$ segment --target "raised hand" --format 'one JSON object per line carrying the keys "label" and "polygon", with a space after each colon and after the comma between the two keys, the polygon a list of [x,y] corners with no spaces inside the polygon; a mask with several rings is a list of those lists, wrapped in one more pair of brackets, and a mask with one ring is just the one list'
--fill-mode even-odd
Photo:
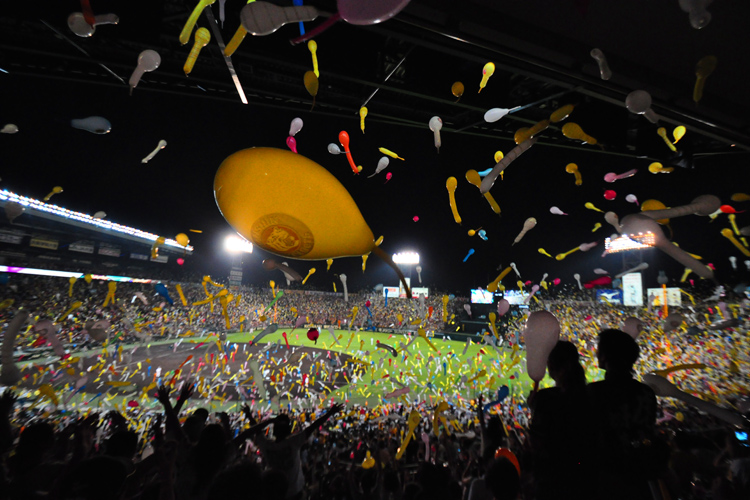
{"label": "raised hand", "polygon": [[165,406],[171,405],[170,400],[170,396],[172,389],[162,384],[157,391],[157,400]]}

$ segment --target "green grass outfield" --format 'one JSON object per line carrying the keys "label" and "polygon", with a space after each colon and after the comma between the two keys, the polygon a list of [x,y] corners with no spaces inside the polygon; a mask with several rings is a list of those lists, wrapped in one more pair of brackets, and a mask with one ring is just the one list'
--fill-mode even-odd
{"label": "green grass outfield", "polygon": [[[342,387],[326,395],[327,405],[331,397],[338,402],[348,401],[352,404],[366,404],[373,408],[384,401],[384,396],[399,387],[391,380],[399,379],[400,372],[410,372],[417,380],[416,385],[409,385],[411,392],[400,402],[411,402],[416,399],[436,402],[443,399],[459,404],[459,397],[469,401],[481,392],[486,399],[504,385],[508,385],[512,399],[522,403],[533,387],[533,381],[527,376],[525,350],[514,350],[507,346],[496,349],[490,345],[471,343],[467,349],[465,341],[430,338],[437,351],[433,350],[423,338],[417,338],[408,349],[413,354],[405,360],[400,348],[401,343],[408,344],[410,339],[405,333],[351,332],[344,330],[334,330],[336,337],[341,337],[340,344],[334,344],[329,330],[321,330],[317,345],[306,338],[307,328],[300,328],[291,333],[291,328],[280,328],[276,332],[261,339],[258,344],[279,343],[286,346],[282,333],[286,331],[289,345],[346,353],[368,364],[374,363],[376,368],[373,376],[371,367],[358,382]],[[192,404],[209,407],[213,411],[238,411],[242,402],[233,401],[223,404],[218,402],[196,401]],[[258,335],[260,330],[251,333],[232,333],[227,336],[227,343],[248,343]],[[101,409],[110,407],[115,403],[122,405],[124,400],[119,396],[105,403],[101,397],[95,406]],[[601,380],[602,375],[598,367],[586,366],[588,380]],[[47,364],[57,361],[56,355],[48,358],[19,363],[19,367],[31,363]],[[389,350],[375,347],[377,340],[400,351],[395,358]],[[184,344],[199,343],[207,337],[187,337],[180,340]],[[102,349],[72,352],[73,355],[86,356],[97,355]],[[148,345],[173,345],[177,340],[155,340]],[[479,374],[484,369],[487,374],[477,377],[473,383],[460,384],[461,378],[471,379]],[[553,381],[547,376],[541,383],[542,388],[552,385]],[[159,404],[154,400],[146,404],[146,408],[156,408]],[[210,342],[197,350],[208,349],[215,344]],[[285,406],[289,401],[283,397],[277,402]],[[122,347],[128,349],[140,344],[127,344]],[[348,349],[346,348],[353,333],[353,338]],[[478,341],[480,336],[471,337]],[[362,351],[370,351],[366,356]],[[382,378],[387,373],[390,377]]]}
{"label": "green grass outfield", "polygon": [[[504,385],[508,385],[513,397],[524,399],[532,389],[533,382],[526,373],[525,351],[502,347],[498,351],[493,346],[472,343],[463,355],[467,343],[460,341],[434,338],[430,340],[440,354],[435,351],[420,337],[408,349],[415,355],[404,361],[401,351],[396,358],[387,350],[375,347],[377,341],[398,349],[402,341],[406,345],[410,339],[404,334],[394,334],[360,331],[334,330],[336,337],[341,336],[340,345],[335,345],[329,331],[322,329],[316,345],[306,337],[307,328],[300,328],[291,333],[289,328],[281,328],[276,332],[264,337],[259,343],[284,343],[282,332],[288,332],[287,338],[290,345],[312,347],[338,352],[345,352],[368,363],[374,362],[377,367],[384,358],[383,368],[375,370],[375,377],[371,378],[371,371],[359,382],[337,390],[330,394],[337,402],[349,399],[350,403],[376,405],[380,404],[383,396],[394,389],[394,385],[389,379],[409,370],[418,380],[418,387],[411,387],[409,399],[413,400],[415,394],[424,391],[421,398],[437,400],[441,398],[450,399],[458,393],[463,399],[471,399],[479,393],[495,393]],[[226,341],[241,343],[251,341],[259,332],[229,334]],[[460,389],[458,383],[463,374],[470,380],[483,369],[488,373]],[[587,377],[593,380],[602,378],[598,368],[589,368]],[[554,384],[548,376],[541,382],[541,388]],[[356,355],[361,344],[369,356]],[[346,347],[353,332],[354,336],[348,351]],[[387,378],[381,378],[384,370],[391,375]],[[426,364],[426,360],[432,355],[437,358]],[[519,359],[515,365],[511,366],[514,359]],[[388,362],[390,358],[393,365],[389,368]],[[426,386],[432,384],[433,390]],[[415,359],[419,355],[421,360]]]}

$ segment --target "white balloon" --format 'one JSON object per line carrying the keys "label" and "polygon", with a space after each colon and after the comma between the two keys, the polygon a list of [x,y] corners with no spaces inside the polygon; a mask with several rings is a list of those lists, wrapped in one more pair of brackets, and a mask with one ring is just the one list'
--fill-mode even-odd
{"label": "white balloon", "polygon": [[6,124],[6,125],[1,128],[3,129],[0,129],[0,133],[10,134],[14,134],[18,132],[19,130],[18,126],[14,124]]}
{"label": "white balloon", "polygon": [[129,84],[131,91],[137,86],[145,72],[151,72],[158,68],[161,62],[161,57],[158,52],[151,50],[143,50],[138,57],[137,65],[129,80]]}
{"label": "white balloon", "polygon": [[98,116],[90,116],[90,117],[79,119],[71,119],[71,126],[74,128],[84,130],[97,134],[106,134],[110,132],[112,127],[110,122],[105,118]]}
{"label": "white balloon", "polygon": [[626,107],[630,112],[643,115],[652,123],[658,123],[658,117],[651,109],[652,99],[650,94],[643,90],[636,90],[627,95],[625,103]]}
{"label": "white balloon", "polygon": [[626,201],[632,203],[639,204],[637,197],[633,194],[628,194],[625,198]]}
{"label": "white balloon", "polygon": [[492,108],[487,111],[484,116],[484,120],[489,123],[495,122],[499,120],[508,114],[510,110],[505,108]]}
{"label": "white balloon", "polygon": [[609,80],[612,76],[612,72],[609,66],[606,58],[603,52],[597,48],[593,48],[590,53],[591,57],[595,59],[599,67],[600,74],[601,80]]}
{"label": "white balloon", "polygon": [[96,26],[106,24],[118,24],[119,20],[118,16],[114,14],[110,14],[98,15],[94,17],[94,22],[93,26],[89,25],[82,12],[76,12],[69,15],[67,22],[69,29],[75,34],[80,37],[89,37],[94,34]]}
{"label": "white balloon", "polygon": [[342,153],[342,152],[339,147],[339,146],[334,143],[330,143],[327,148],[329,153],[332,154],[337,155]]}
{"label": "white balloon", "polygon": [[430,120],[428,125],[430,129],[434,134],[434,143],[439,153],[439,149],[441,145],[441,141],[440,130],[442,129],[443,123],[440,117],[434,115]]}
{"label": "white balloon", "polygon": [[151,153],[141,160],[142,163],[147,163],[156,156],[156,155],[160,150],[165,148],[167,145],[167,141],[163,140],[160,140],[157,146]]}
{"label": "white balloon", "polygon": [[384,156],[378,161],[378,164],[375,171],[372,175],[368,176],[368,178],[372,177],[378,174],[388,167],[389,163],[389,158]]}
{"label": "white balloon", "polygon": [[557,215],[569,215],[565,213],[562,210],[555,206],[554,206],[550,208],[550,213]]}
{"label": "white balloon", "polygon": [[290,125],[289,134],[289,136],[294,136],[302,129],[304,124],[302,119],[298,117],[293,119]]}

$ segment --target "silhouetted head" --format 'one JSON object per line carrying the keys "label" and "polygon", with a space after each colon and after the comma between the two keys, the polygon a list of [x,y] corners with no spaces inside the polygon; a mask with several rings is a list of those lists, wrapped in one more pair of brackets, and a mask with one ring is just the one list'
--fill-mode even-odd
{"label": "silhouetted head", "polygon": [[274,422],[273,434],[277,440],[281,440],[287,437],[291,432],[291,422],[287,414],[282,414],[277,416]]}
{"label": "silhouetted head", "polygon": [[486,486],[492,493],[495,500],[517,500],[520,490],[520,478],[517,470],[514,464],[504,457],[501,457],[494,460],[490,465],[485,475],[485,482]]}
{"label": "silhouetted head", "polygon": [[627,374],[631,373],[632,369],[640,354],[640,349],[634,339],[626,333],[619,330],[611,329],[602,331],[599,335],[599,339],[597,352],[597,356],[600,368],[606,370],[608,374],[612,373],[617,374]]}
{"label": "silhouetted head", "polygon": [[575,387],[584,387],[586,382],[584,370],[580,363],[579,354],[576,347],[573,343],[565,341],[559,341],[550,353],[548,360],[548,368],[550,376],[555,380],[557,386],[563,389],[571,389]]}

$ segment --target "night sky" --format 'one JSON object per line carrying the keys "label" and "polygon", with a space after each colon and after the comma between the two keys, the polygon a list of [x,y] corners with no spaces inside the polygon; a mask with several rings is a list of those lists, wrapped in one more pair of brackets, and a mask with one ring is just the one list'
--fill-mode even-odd
{"label": "night sky", "polygon": [[[46,79],[12,72],[0,75],[0,122],[18,124],[20,133],[0,136],[0,187],[40,199],[58,184],[65,190],[51,201],[67,208],[89,213],[104,210],[110,220],[170,237],[192,228],[203,230],[203,234],[188,233],[196,250],[192,259],[212,272],[227,273],[229,258],[222,247],[223,237],[232,231],[219,212],[213,197],[213,176],[224,158],[239,150],[259,146],[284,148],[291,119],[301,117],[306,125],[296,136],[299,153],[321,164],[340,180],[355,200],[376,238],[383,234],[386,254],[409,249],[421,253],[424,285],[457,293],[488,284],[509,262],[515,262],[524,278],[538,283],[544,273],[572,284],[574,273],[580,273],[583,281],[596,278],[593,268],[603,268],[614,274],[623,270],[620,256],[602,257],[604,238],[614,233],[601,214],[584,208],[586,201],[624,216],[639,209],[624,198],[632,192],[642,201],[653,197],[672,207],[686,204],[700,194],[713,194],[742,211],[748,206],[728,199],[735,192],[750,192],[746,153],[695,156],[693,170],[677,168],[672,174],[653,175],[646,169],[653,159],[607,155],[597,146],[583,146],[582,150],[536,145],[512,164],[491,191],[503,211],[497,217],[479,192],[464,176],[467,169],[484,170],[494,165],[493,156],[498,149],[507,153],[514,145],[511,136],[478,137],[444,131],[439,155],[426,121],[422,129],[367,120],[366,134],[361,134],[355,108],[348,119],[319,113],[243,105],[237,100],[214,100],[199,94],[179,95],[143,82],[130,97],[126,86]],[[750,278],[742,261],[746,259],[719,232],[729,225],[725,214],[712,221],[707,217],[689,216],[671,220],[674,242],[715,265],[718,280],[732,284]],[[347,273],[352,290],[381,283],[396,285],[396,275],[373,255],[363,276],[359,257],[338,260],[326,276],[324,262],[287,261],[303,275],[313,266],[319,270],[307,283],[316,288],[329,289],[333,273]],[[569,101],[577,106],[570,118],[604,143],[623,140],[628,112],[615,106],[604,107],[574,94]],[[489,83],[486,94],[474,95],[482,65],[471,64],[472,74],[445,74],[445,69],[436,70],[448,94],[451,82],[463,78],[471,104],[488,108],[498,106]],[[678,280],[684,268],[656,250],[646,252],[646,286],[656,286],[657,271],[664,270],[671,280]],[[342,129],[349,132],[354,160],[365,169],[354,177],[344,155],[332,156],[326,149]],[[246,279],[257,284],[281,277],[261,269],[260,262],[271,255],[257,249],[245,259]],[[96,135],[70,127],[69,120],[94,115],[106,117],[112,124],[111,134]],[[457,202],[463,225],[453,222],[445,182],[450,175],[458,178]],[[388,170],[368,180],[381,156],[377,147],[385,147],[405,157],[405,163],[391,158]],[[560,263],[537,252],[541,246],[554,255],[595,240],[600,244],[587,253],[574,253]],[[510,246],[526,218],[534,216],[539,223],[518,245]],[[669,154],[654,132],[645,149],[652,158]],[[639,169],[634,177],[609,184],[602,180],[607,172],[621,173],[633,168]],[[564,166],[576,162],[583,176],[583,186],[576,186]],[[282,188],[269,194],[281,211],[291,195]],[[169,143],[149,164],[140,163],[162,138]],[[321,55],[321,66],[353,64],[358,62]],[[469,229],[485,228],[489,241],[466,235]],[[732,272],[728,259],[732,254],[740,259],[740,272]],[[326,192],[309,198],[310,205],[326,204]],[[617,191],[614,202],[603,199],[605,188]],[[737,214],[739,227],[750,224],[750,215]],[[551,215],[550,206],[560,207],[568,216]],[[300,62],[309,60],[309,53],[300,47]],[[476,250],[466,263],[461,262],[471,248]],[[367,107],[377,111],[378,95]],[[594,223],[601,222],[604,227],[592,234]],[[288,44],[284,36],[279,36],[277,44]],[[300,80],[300,98],[307,96]],[[385,172],[394,174],[386,185]],[[318,99],[326,100],[324,87]]]}

